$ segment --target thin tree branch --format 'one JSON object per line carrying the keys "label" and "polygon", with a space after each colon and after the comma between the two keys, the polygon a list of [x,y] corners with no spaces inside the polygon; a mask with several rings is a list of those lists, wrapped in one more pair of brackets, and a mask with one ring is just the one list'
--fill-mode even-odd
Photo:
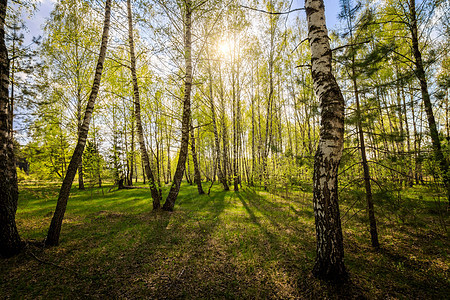
{"label": "thin tree branch", "polygon": [[[348,170],[352,168],[357,165],[361,164],[361,162],[356,162],[358,163],[355,163],[345,169],[338,174],[338,176],[339,176],[344,173]],[[359,150],[359,147],[358,148]]]}
{"label": "thin tree branch", "polygon": [[300,42],[300,43],[296,45],[296,47],[290,52],[292,53],[303,43],[309,39],[307,38],[306,38],[301,41]]}
{"label": "thin tree branch", "polygon": [[399,52],[395,51],[397,50],[392,49],[392,52],[402,57],[411,63],[415,66],[416,66],[416,62],[413,60],[404,55]]}
{"label": "thin tree branch", "polygon": [[259,12],[265,13],[271,15],[279,15],[288,14],[292,12],[305,10],[305,8],[299,8],[291,10],[284,12],[271,12],[263,10],[250,7],[242,5],[240,5],[240,7],[252,10]]}
{"label": "thin tree branch", "polygon": [[344,48],[349,47],[355,46],[363,44],[368,43],[371,41],[367,40],[362,42],[352,44],[348,44],[346,45],[340,46],[331,50],[332,51],[336,51]]}
{"label": "thin tree branch", "polygon": [[305,64],[303,65],[299,65],[294,68],[296,68],[307,67],[309,68],[313,67],[309,64]]}
{"label": "thin tree branch", "polygon": [[390,170],[401,175],[411,179],[414,179],[414,177],[407,174],[406,174],[394,169],[380,163],[373,161],[368,161],[368,163],[373,163],[380,166]]}
{"label": "thin tree branch", "polygon": [[208,3],[208,0],[206,0],[202,2],[192,8],[192,12],[193,11],[204,5],[207,1]]}

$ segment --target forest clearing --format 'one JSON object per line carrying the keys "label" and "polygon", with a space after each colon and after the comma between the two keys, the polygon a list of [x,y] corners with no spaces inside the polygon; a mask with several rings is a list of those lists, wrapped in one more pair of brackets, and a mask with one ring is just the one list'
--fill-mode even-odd
{"label": "forest clearing", "polygon": [[43,250],[41,242],[45,236],[60,187],[56,184],[46,185],[22,184],[16,220],[21,237],[30,243],[24,253],[10,259],[0,261],[0,294],[12,298],[144,298],[165,299],[170,298],[249,299],[340,298],[445,299],[449,293],[449,240],[439,221],[439,206],[430,191],[419,187],[402,193],[402,197],[391,202],[386,194],[375,195],[375,203],[385,208],[378,214],[380,242],[383,246],[379,252],[371,249],[364,206],[359,200],[352,208],[353,203],[361,194],[347,194],[341,206],[346,262],[352,282],[338,287],[316,280],[311,273],[315,255],[314,219],[311,188],[305,187],[305,191],[283,191],[273,194],[258,188],[244,187],[238,192],[223,192],[216,186],[209,195],[198,195],[195,185],[183,184],[174,213],[151,212],[147,189],[108,191],[109,186],[105,186],[104,193],[98,188],[82,190],[73,189],[64,223],[64,232],[60,246]]}
{"label": "forest clearing", "polygon": [[310,0],[50,0],[0,1],[0,298],[235,299],[446,299],[450,293],[449,217],[450,207],[450,0],[342,0],[338,1]]}

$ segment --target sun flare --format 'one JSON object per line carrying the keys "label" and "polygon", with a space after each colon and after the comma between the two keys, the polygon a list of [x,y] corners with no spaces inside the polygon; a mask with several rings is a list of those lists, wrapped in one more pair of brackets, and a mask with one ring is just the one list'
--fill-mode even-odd
{"label": "sun flare", "polygon": [[234,45],[232,41],[226,40],[221,40],[223,41],[219,42],[218,47],[219,53],[224,56],[228,56],[231,54]]}

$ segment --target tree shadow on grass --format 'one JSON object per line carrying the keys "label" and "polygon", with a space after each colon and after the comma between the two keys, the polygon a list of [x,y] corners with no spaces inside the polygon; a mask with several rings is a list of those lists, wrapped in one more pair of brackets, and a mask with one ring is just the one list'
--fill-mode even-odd
{"label": "tree shadow on grass", "polygon": [[[271,245],[277,254],[278,266],[282,270],[290,277],[291,282],[295,282],[295,286],[298,291],[301,298],[321,298],[340,299],[344,298],[357,299],[363,299],[366,297],[361,287],[356,283],[350,281],[342,285],[329,284],[314,278],[311,273],[312,267],[314,263],[315,253],[315,235],[313,217],[313,213],[308,210],[298,211],[294,209],[292,205],[289,206],[294,212],[297,217],[290,220],[290,216],[286,214],[285,204],[281,205],[276,202],[276,198],[272,201],[256,193],[253,190],[249,189],[237,195],[249,215],[251,221],[259,227],[263,233],[267,235]],[[310,220],[308,222],[303,222],[302,218]],[[286,248],[286,244],[291,246]]]}
{"label": "tree shadow on grass", "polygon": [[278,229],[279,231],[283,230],[289,234],[293,234],[295,230],[297,235],[300,234],[310,242],[308,235],[311,231],[310,225],[313,220],[313,213],[306,209],[300,211],[294,208],[292,201],[285,201],[282,203],[278,203],[277,198],[272,198],[272,202],[252,189],[245,189],[243,192],[243,196],[247,199],[250,206],[254,208],[265,217],[268,221],[270,221],[274,228]]}
{"label": "tree shadow on grass", "polygon": [[[376,253],[361,245],[361,241],[348,239],[346,246],[346,260],[350,272],[354,272],[353,283],[336,287],[312,278],[311,271],[315,255],[315,241],[314,220],[310,208],[300,205],[296,199],[282,199],[247,189],[237,193],[220,191],[217,187],[210,197],[197,195],[196,188],[184,185],[173,213],[151,211],[151,200],[149,194],[136,191],[100,197],[91,201],[82,196],[71,199],[74,208],[69,207],[63,227],[60,246],[44,250],[34,249],[36,256],[64,268],[38,262],[29,255],[24,254],[6,261],[0,261],[0,294],[16,298],[58,298],[78,295],[82,298],[215,298],[246,299],[329,298],[407,298],[408,293],[416,298],[439,297],[449,288],[444,275],[433,274],[435,261],[413,260],[409,255],[415,252],[392,246],[387,253]],[[424,237],[417,237],[416,241],[408,242],[402,241],[403,247],[420,242]],[[368,295],[360,286],[378,294]],[[442,253],[435,256],[445,263]],[[31,205],[39,209],[39,201]],[[372,287],[378,283],[382,287]],[[430,291],[431,285],[436,291]]]}
{"label": "tree shadow on grass", "polygon": [[[274,243],[277,248],[279,248],[279,241],[278,241],[276,236],[273,234],[264,226],[261,223],[255,215],[253,211],[249,206],[249,205],[240,192],[235,192],[235,194],[242,204],[249,216],[252,223],[253,223],[259,227],[260,231],[264,233],[272,243]],[[278,226],[278,224],[272,221],[274,225]],[[250,202],[250,200],[246,199]]]}
{"label": "tree shadow on grass", "polygon": [[394,282],[397,284],[386,286],[384,292],[397,297],[426,298],[432,295],[433,298],[437,299],[450,294],[450,287],[448,277],[442,274],[437,273],[433,265],[434,263],[432,259],[429,261],[416,260],[408,255],[407,251],[403,252],[400,248],[385,245],[380,252],[375,254],[382,260],[386,262],[381,264],[370,260],[366,260],[367,265],[371,264],[374,274],[385,274],[384,276],[391,279],[386,282]]}
{"label": "tree shadow on grass", "polygon": [[305,218],[310,219],[314,217],[314,212],[310,210],[297,210],[294,206],[290,206],[290,208],[297,216],[301,218]]}
{"label": "tree shadow on grass", "polygon": [[[183,298],[187,295],[202,295],[211,297],[214,288],[209,285],[213,279],[208,276],[209,268],[214,262],[214,245],[211,245],[212,236],[221,222],[220,217],[228,205],[225,198],[229,195],[224,192],[215,193],[212,198],[206,195],[190,197],[188,193],[197,193],[192,188],[186,186],[173,212],[164,214],[170,215],[170,220],[158,234],[160,236],[159,247],[153,247],[153,255],[155,261],[148,263],[147,267],[132,276],[132,282],[142,282],[121,288],[121,295],[132,295],[132,297],[147,297],[150,293],[154,298],[163,299]],[[142,243],[139,247],[149,248],[152,246]],[[141,285],[145,286],[144,290]]]}
{"label": "tree shadow on grass", "polygon": [[[267,281],[264,285],[263,289],[270,288],[266,292],[273,298],[297,297],[309,293],[298,286],[302,286],[301,281],[308,276],[312,264],[309,253],[311,242],[310,238],[306,235],[300,235],[290,229],[290,225],[283,224],[287,217],[284,213],[283,207],[270,203],[263,197],[245,191],[236,194],[249,216],[250,221],[257,226],[258,230],[262,235],[256,236],[252,242],[263,245],[268,243],[265,247],[258,249],[258,254],[264,269],[264,273]],[[295,244],[295,248],[286,247],[287,243],[290,245]]]}

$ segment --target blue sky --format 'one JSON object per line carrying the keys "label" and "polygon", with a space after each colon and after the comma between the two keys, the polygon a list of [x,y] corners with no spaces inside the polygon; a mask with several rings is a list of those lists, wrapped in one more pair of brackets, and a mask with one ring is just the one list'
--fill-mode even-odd
{"label": "blue sky", "polygon": [[[40,0],[40,4],[36,13],[32,18],[28,19],[26,23],[30,31],[30,36],[37,36],[42,35],[42,26],[46,18],[48,18],[51,11],[56,0]],[[325,0],[325,10],[327,25],[330,30],[335,27],[338,21],[337,16],[339,13],[339,0]],[[297,5],[296,7],[304,7],[304,1],[302,0],[295,1]],[[293,7],[296,5],[294,3]],[[304,13],[303,11],[299,13]]]}
{"label": "blue sky", "polygon": [[327,26],[329,27],[329,29],[335,28],[335,27],[338,22],[338,18],[337,18],[340,11],[340,7],[339,2],[338,0],[325,0],[325,10]]}
{"label": "blue sky", "polygon": [[[25,19],[25,23],[28,28],[28,32],[25,35],[25,43],[30,44],[33,37],[42,36],[43,32],[42,28],[45,21],[49,16],[54,6],[54,3],[58,0],[33,0],[35,1],[39,1],[38,9],[33,16]],[[339,12],[339,0],[325,0],[325,9],[327,25],[329,30],[335,28],[338,21],[337,16]],[[293,4],[292,8],[298,8],[304,6],[304,0],[295,0]],[[20,122],[21,122],[18,118],[15,123],[15,127],[21,127]],[[304,12],[294,12],[297,14],[304,14]],[[24,135],[22,138],[27,139]]]}

